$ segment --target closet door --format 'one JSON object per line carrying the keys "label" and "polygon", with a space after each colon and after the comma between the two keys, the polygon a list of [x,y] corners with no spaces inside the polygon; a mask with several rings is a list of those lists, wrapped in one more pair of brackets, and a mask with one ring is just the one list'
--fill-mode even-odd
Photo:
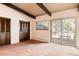
{"label": "closet door", "polygon": [[23,23],[22,31],[23,41],[27,39],[26,36],[27,38],[26,28],[27,30],[26,22],[23,22]]}
{"label": "closet door", "polygon": [[19,35],[20,37],[19,36],[21,42],[23,39],[23,35],[22,30],[23,26],[23,22],[20,21],[20,31]]}
{"label": "closet door", "polygon": [[27,26],[26,30],[27,36],[27,40],[30,40],[30,22],[28,22],[26,24]]}
{"label": "closet door", "polygon": [[6,44],[10,44],[10,34],[11,36],[10,31],[10,19],[7,19],[6,22]]}
{"label": "closet door", "polygon": [[1,19],[1,28],[0,39],[0,45],[5,45],[6,43],[6,26],[5,28],[6,24],[5,19]]}

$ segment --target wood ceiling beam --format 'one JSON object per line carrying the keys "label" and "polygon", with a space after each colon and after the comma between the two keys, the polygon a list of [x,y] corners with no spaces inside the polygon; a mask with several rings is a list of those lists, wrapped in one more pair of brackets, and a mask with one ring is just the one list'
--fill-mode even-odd
{"label": "wood ceiling beam", "polygon": [[21,9],[10,3],[1,3],[9,7],[22,13],[34,19],[37,18],[35,16]]}
{"label": "wood ceiling beam", "polygon": [[38,6],[50,16],[51,16],[51,12],[41,3],[36,3]]}

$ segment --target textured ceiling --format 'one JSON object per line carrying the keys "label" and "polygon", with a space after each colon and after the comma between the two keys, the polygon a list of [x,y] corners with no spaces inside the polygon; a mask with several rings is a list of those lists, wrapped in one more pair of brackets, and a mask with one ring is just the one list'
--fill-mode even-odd
{"label": "textured ceiling", "polygon": [[[46,14],[37,4],[33,3],[14,3],[12,4],[24,10],[25,11],[26,11],[31,14],[35,16],[45,15]],[[77,5],[79,4],[75,3],[43,3],[43,4],[51,13],[60,11],[74,8],[77,8]]]}

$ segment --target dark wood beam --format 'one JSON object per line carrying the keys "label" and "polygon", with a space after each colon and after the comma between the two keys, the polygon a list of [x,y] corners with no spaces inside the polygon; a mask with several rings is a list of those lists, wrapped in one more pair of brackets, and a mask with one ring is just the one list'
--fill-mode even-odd
{"label": "dark wood beam", "polygon": [[35,3],[43,10],[50,16],[51,16],[51,12],[41,3]]}
{"label": "dark wood beam", "polygon": [[21,9],[10,3],[1,3],[7,6],[20,12],[30,17],[35,19],[36,17],[25,11]]}

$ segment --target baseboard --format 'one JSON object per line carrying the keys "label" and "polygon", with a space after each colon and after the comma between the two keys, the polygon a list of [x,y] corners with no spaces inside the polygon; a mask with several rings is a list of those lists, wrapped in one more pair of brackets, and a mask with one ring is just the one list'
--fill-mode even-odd
{"label": "baseboard", "polygon": [[49,42],[39,40],[31,39],[29,40],[31,40],[42,42],[47,43]]}

